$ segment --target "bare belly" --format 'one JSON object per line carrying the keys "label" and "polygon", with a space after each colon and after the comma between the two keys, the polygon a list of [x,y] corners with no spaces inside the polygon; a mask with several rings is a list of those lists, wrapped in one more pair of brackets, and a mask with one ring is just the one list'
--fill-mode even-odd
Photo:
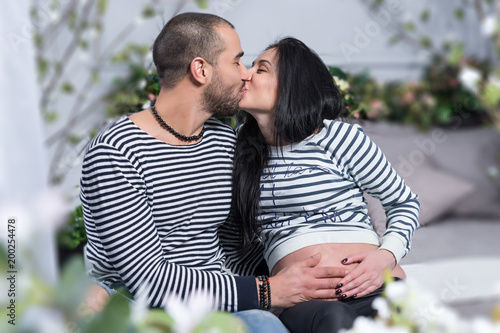
{"label": "bare belly", "polygon": [[[341,261],[348,256],[356,253],[368,251],[374,251],[378,249],[378,246],[370,244],[352,243],[326,243],[305,247],[287,255],[277,262],[277,263],[272,269],[272,275],[274,275],[284,268],[296,262],[301,261],[317,253],[321,253],[322,256],[320,262],[317,267],[342,267],[351,270],[355,268],[358,264],[357,263],[346,265],[342,264]],[[394,277],[405,278],[405,274],[401,267],[398,264],[392,271]]]}

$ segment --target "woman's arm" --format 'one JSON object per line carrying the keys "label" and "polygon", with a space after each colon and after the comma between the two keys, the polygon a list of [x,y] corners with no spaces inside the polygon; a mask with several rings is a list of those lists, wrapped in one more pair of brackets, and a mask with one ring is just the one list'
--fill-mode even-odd
{"label": "woman's arm", "polygon": [[355,295],[359,297],[377,289],[383,282],[383,271],[387,269],[392,270],[404,255],[409,251],[413,234],[418,226],[418,219],[419,207],[418,196],[412,192],[388,161],[382,152],[376,145],[363,131],[358,125],[350,125],[344,124],[338,134],[342,136],[340,147],[335,147],[335,159],[340,162],[344,169],[345,176],[351,178],[361,190],[379,198],[386,212],[387,220],[387,229],[381,240],[381,244],[378,251],[367,252],[351,255],[343,261],[344,264],[359,263],[359,265],[338,284],[342,285],[340,294],[349,297]]}

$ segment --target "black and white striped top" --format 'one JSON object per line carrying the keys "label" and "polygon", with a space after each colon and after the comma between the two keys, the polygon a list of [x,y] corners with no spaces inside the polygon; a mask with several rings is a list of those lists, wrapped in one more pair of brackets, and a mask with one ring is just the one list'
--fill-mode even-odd
{"label": "black and white striped top", "polygon": [[226,219],[230,210],[232,165],[235,139],[234,130],[214,119],[206,121],[204,137],[199,143],[183,146],[169,145],[145,133],[125,116],[94,138],[87,149],[84,159],[81,181],[81,198],[88,241],[87,258],[93,266],[91,274],[108,285],[122,281],[135,296],[144,285],[151,307],[164,307],[166,298],[173,293],[185,299],[190,293],[202,289],[210,292],[215,298],[219,309],[229,311],[257,308],[257,294],[254,276],[235,276],[223,273],[225,257],[219,243],[218,228]]}
{"label": "black and white striped top", "polygon": [[[299,143],[280,148],[272,147],[270,161],[261,178],[261,194],[259,219],[263,223],[260,234],[265,248],[264,255],[270,270],[282,258],[288,254],[306,246],[323,243],[365,243],[377,245],[392,252],[398,261],[409,251],[413,234],[418,225],[419,204],[417,195],[413,193],[392,167],[381,151],[364,133],[360,126],[347,124],[339,121],[325,120],[324,125],[320,132]],[[388,228],[380,241],[371,224],[363,197],[363,191],[379,198],[386,211]]]}

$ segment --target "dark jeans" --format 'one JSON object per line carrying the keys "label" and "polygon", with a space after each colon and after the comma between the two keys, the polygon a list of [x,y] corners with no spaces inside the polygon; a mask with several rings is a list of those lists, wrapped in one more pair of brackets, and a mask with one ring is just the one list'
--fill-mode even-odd
{"label": "dark jeans", "polygon": [[309,301],[298,304],[282,312],[279,318],[290,331],[292,333],[332,333],[337,332],[342,328],[346,329],[351,328],[356,317],[361,316],[373,317],[378,313],[370,306],[376,297],[380,296],[384,289],[384,285],[368,295],[358,298],[351,298],[340,301]]}

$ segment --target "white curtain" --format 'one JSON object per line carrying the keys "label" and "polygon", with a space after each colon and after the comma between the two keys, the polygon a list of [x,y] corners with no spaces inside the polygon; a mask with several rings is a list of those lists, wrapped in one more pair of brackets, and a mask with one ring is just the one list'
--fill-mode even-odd
{"label": "white curtain", "polygon": [[[48,282],[55,282],[57,275],[53,241],[53,224],[51,220],[56,215],[50,215],[58,208],[60,198],[56,195],[51,195],[47,182],[47,152],[43,144],[43,125],[38,106],[40,90],[37,84],[34,51],[32,43],[33,26],[30,21],[29,9],[30,0],[19,0],[17,1],[3,1],[0,13],[0,165],[0,235],[3,243],[9,236],[16,241],[17,266],[22,260],[25,265],[30,265],[29,270],[36,273]],[[8,232],[8,222],[9,218],[15,218],[15,233]],[[26,254],[26,258],[20,258]]]}

